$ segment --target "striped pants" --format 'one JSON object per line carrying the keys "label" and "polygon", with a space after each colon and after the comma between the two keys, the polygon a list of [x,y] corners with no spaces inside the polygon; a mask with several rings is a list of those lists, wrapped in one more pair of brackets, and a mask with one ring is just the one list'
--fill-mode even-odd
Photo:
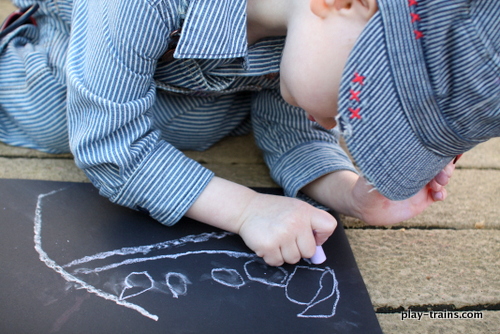
{"label": "striped pants", "polygon": [[[0,141],[11,145],[31,148],[51,153],[64,153],[70,151],[67,130],[66,103],[66,57],[70,35],[72,6],[63,7],[56,1],[39,1],[40,7],[35,14],[37,25],[25,24],[0,41]],[[231,134],[242,134],[248,132],[250,128],[249,116],[251,101],[251,93],[241,93],[232,95],[200,98],[185,96],[173,96],[160,92],[151,111],[154,126],[162,132],[162,138],[179,149],[193,149],[204,150],[225,136]],[[21,8],[32,5],[33,0],[15,0],[15,5]]]}

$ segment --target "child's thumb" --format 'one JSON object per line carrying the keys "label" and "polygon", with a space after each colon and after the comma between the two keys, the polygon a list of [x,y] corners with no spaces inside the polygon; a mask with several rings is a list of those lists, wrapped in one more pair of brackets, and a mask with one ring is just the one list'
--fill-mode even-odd
{"label": "child's thumb", "polygon": [[318,214],[314,215],[311,224],[313,231],[316,243],[317,246],[321,245],[332,235],[334,231],[337,226],[337,221],[332,215],[325,211],[318,209]]}

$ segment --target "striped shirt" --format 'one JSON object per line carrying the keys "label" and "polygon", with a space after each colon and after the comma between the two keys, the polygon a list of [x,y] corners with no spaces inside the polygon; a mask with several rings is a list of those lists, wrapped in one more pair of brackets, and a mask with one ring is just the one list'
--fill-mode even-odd
{"label": "striped shirt", "polygon": [[[25,25],[0,41],[0,139],[6,143],[55,153],[71,151],[78,167],[82,169],[101,193],[115,203],[148,213],[163,224],[171,225],[178,221],[196,199],[213,176],[212,172],[183,154],[182,149],[204,150],[225,136],[245,133],[253,129],[257,144],[261,148],[274,180],[283,187],[287,196],[297,196],[304,185],[327,173],[338,170],[355,170],[349,159],[339,146],[334,134],[307,120],[304,111],[285,102],[279,92],[279,65],[285,38],[268,38],[248,47],[246,36],[246,0],[213,1],[209,0],[144,0],[130,1],[50,0],[41,2],[35,17],[39,26]],[[172,32],[183,27],[172,61],[162,60],[172,40]],[[15,0],[18,7],[29,6],[34,0]]]}

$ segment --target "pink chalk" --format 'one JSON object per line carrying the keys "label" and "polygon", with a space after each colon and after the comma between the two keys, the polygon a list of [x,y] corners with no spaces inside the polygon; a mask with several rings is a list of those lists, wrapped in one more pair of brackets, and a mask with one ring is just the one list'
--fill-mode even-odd
{"label": "pink chalk", "polygon": [[326,259],[326,256],[322,247],[323,246],[316,246],[316,251],[315,253],[310,259],[313,264],[319,264],[323,263]]}

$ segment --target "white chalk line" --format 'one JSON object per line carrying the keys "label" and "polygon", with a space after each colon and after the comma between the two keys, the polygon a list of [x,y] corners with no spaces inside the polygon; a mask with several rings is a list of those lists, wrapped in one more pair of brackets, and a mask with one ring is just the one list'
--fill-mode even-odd
{"label": "white chalk line", "polygon": [[282,288],[285,287],[285,283],[288,276],[288,271],[281,267],[272,267],[278,270],[279,270],[284,274],[284,278],[281,281],[281,283],[274,282],[264,278],[254,276],[249,272],[248,267],[250,263],[254,263],[257,261],[249,261],[244,264],[244,269],[245,273],[250,280],[262,283],[269,286],[280,287]]}
{"label": "white chalk line", "polygon": [[244,252],[229,251],[213,250],[202,250],[198,251],[191,251],[180,253],[159,255],[153,257],[128,259],[123,261],[100,267],[97,267],[93,269],[85,268],[79,268],[74,270],[73,273],[84,274],[88,274],[102,272],[108,270],[117,268],[125,265],[129,265],[139,263],[158,260],[163,259],[176,259],[183,256],[195,255],[204,254],[224,254],[236,258],[246,257],[247,258],[257,258],[257,256],[253,254]]}
{"label": "white chalk line", "polygon": [[[187,293],[187,285],[191,283],[187,277],[183,274],[174,272],[169,272],[165,277],[165,281],[167,286],[172,294],[174,298],[178,298],[179,295],[186,295]],[[183,284],[179,285],[178,283],[175,287],[170,281],[171,277],[177,277],[180,281]],[[182,290],[178,288],[181,286]]]}
{"label": "white chalk line", "polygon": [[[123,288],[119,298],[121,300],[131,298],[139,295],[143,293],[152,289],[154,285],[154,280],[149,274],[146,270],[141,272],[133,272],[128,275],[125,279],[125,287]],[[149,281],[150,282],[150,286],[136,293],[128,295],[125,296],[124,293],[129,289],[136,287],[136,286],[131,283],[130,280],[132,276],[138,276],[140,275],[145,276]]]}
{"label": "white chalk line", "polygon": [[43,250],[42,245],[41,231],[42,223],[42,200],[44,198],[66,189],[62,189],[57,190],[44,194],[40,194],[38,197],[35,213],[34,226],[34,234],[35,250],[38,252],[40,260],[46,264],[50,268],[60,274],[66,281],[75,283],[82,288],[103,298],[114,302],[119,305],[135,310],[144,316],[156,321],[160,318],[156,315],[150,313],[143,308],[137,305],[120,299],[116,296],[98,289],[82,280],[70,274],[49,257],[47,253]]}
{"label": "white chalk line", "polygon": [[[288,283],[292,278],[295,274],[298,268],[305,268],[311,270],[319,270],[323,271],[320,280],[320,287],[317,291],[315,296],[309,302],[303,305],[309,305],[301,313],[297,315],[298,317],[309,318],[328,318],[334,316],[336,312],[336,307],[340,298],[340,292],[338,288],[338,282],[336,278],[335,274],[333,270],[327,267],[325,268],[326,270],[315,268],[308,267],[304,266],[297,266],[294,271],[290,276],[288,280],[287,284],[285,288],[285,294],[288,299],[292,302],[292,298],[288,294]],[[337,297],[332,308],[332,312],[329,314],[317,315],[305,315],[304,313],[316,305],[332,297],[336,292]],[[319,300],[315,301],[323,289],[323,277],[328,274],[331,274],[334,282],[334,286],[332,287],[332,291],[325,297]],[[298,300],[297,303],[301,303]],[[314,303],[310,303],[314,301]]]}
{"label": "white chalk line", "polygon": [[[214,268],[211,272],[212,279],[220,284],[230,287],[238,289],[246,284],[243,278],[239,273],[237,270],[229,268]],[[224,274],[228,275],[230,279],[236,280],[236,282],[230,282],[225,278],[227,278]]]}
{"label": "white chalk line", "polygon": [[197,235],[190,235],[177,239],[154,244],[135,247],[125,247],[115,250],[97,253],[91,256],[87,256],[74,260],[69,263],[61,266],[65,268],[90,262],[96,260],[100,260],[115,256],[119,256],[139,254],[145,255],[152,251],[170,248],[170,247],[181,246],[191,242],[196,243],[207,241],[210,239],[221,239],[234,233],[228,232],[213,232],[209,233],[204,233]]}

